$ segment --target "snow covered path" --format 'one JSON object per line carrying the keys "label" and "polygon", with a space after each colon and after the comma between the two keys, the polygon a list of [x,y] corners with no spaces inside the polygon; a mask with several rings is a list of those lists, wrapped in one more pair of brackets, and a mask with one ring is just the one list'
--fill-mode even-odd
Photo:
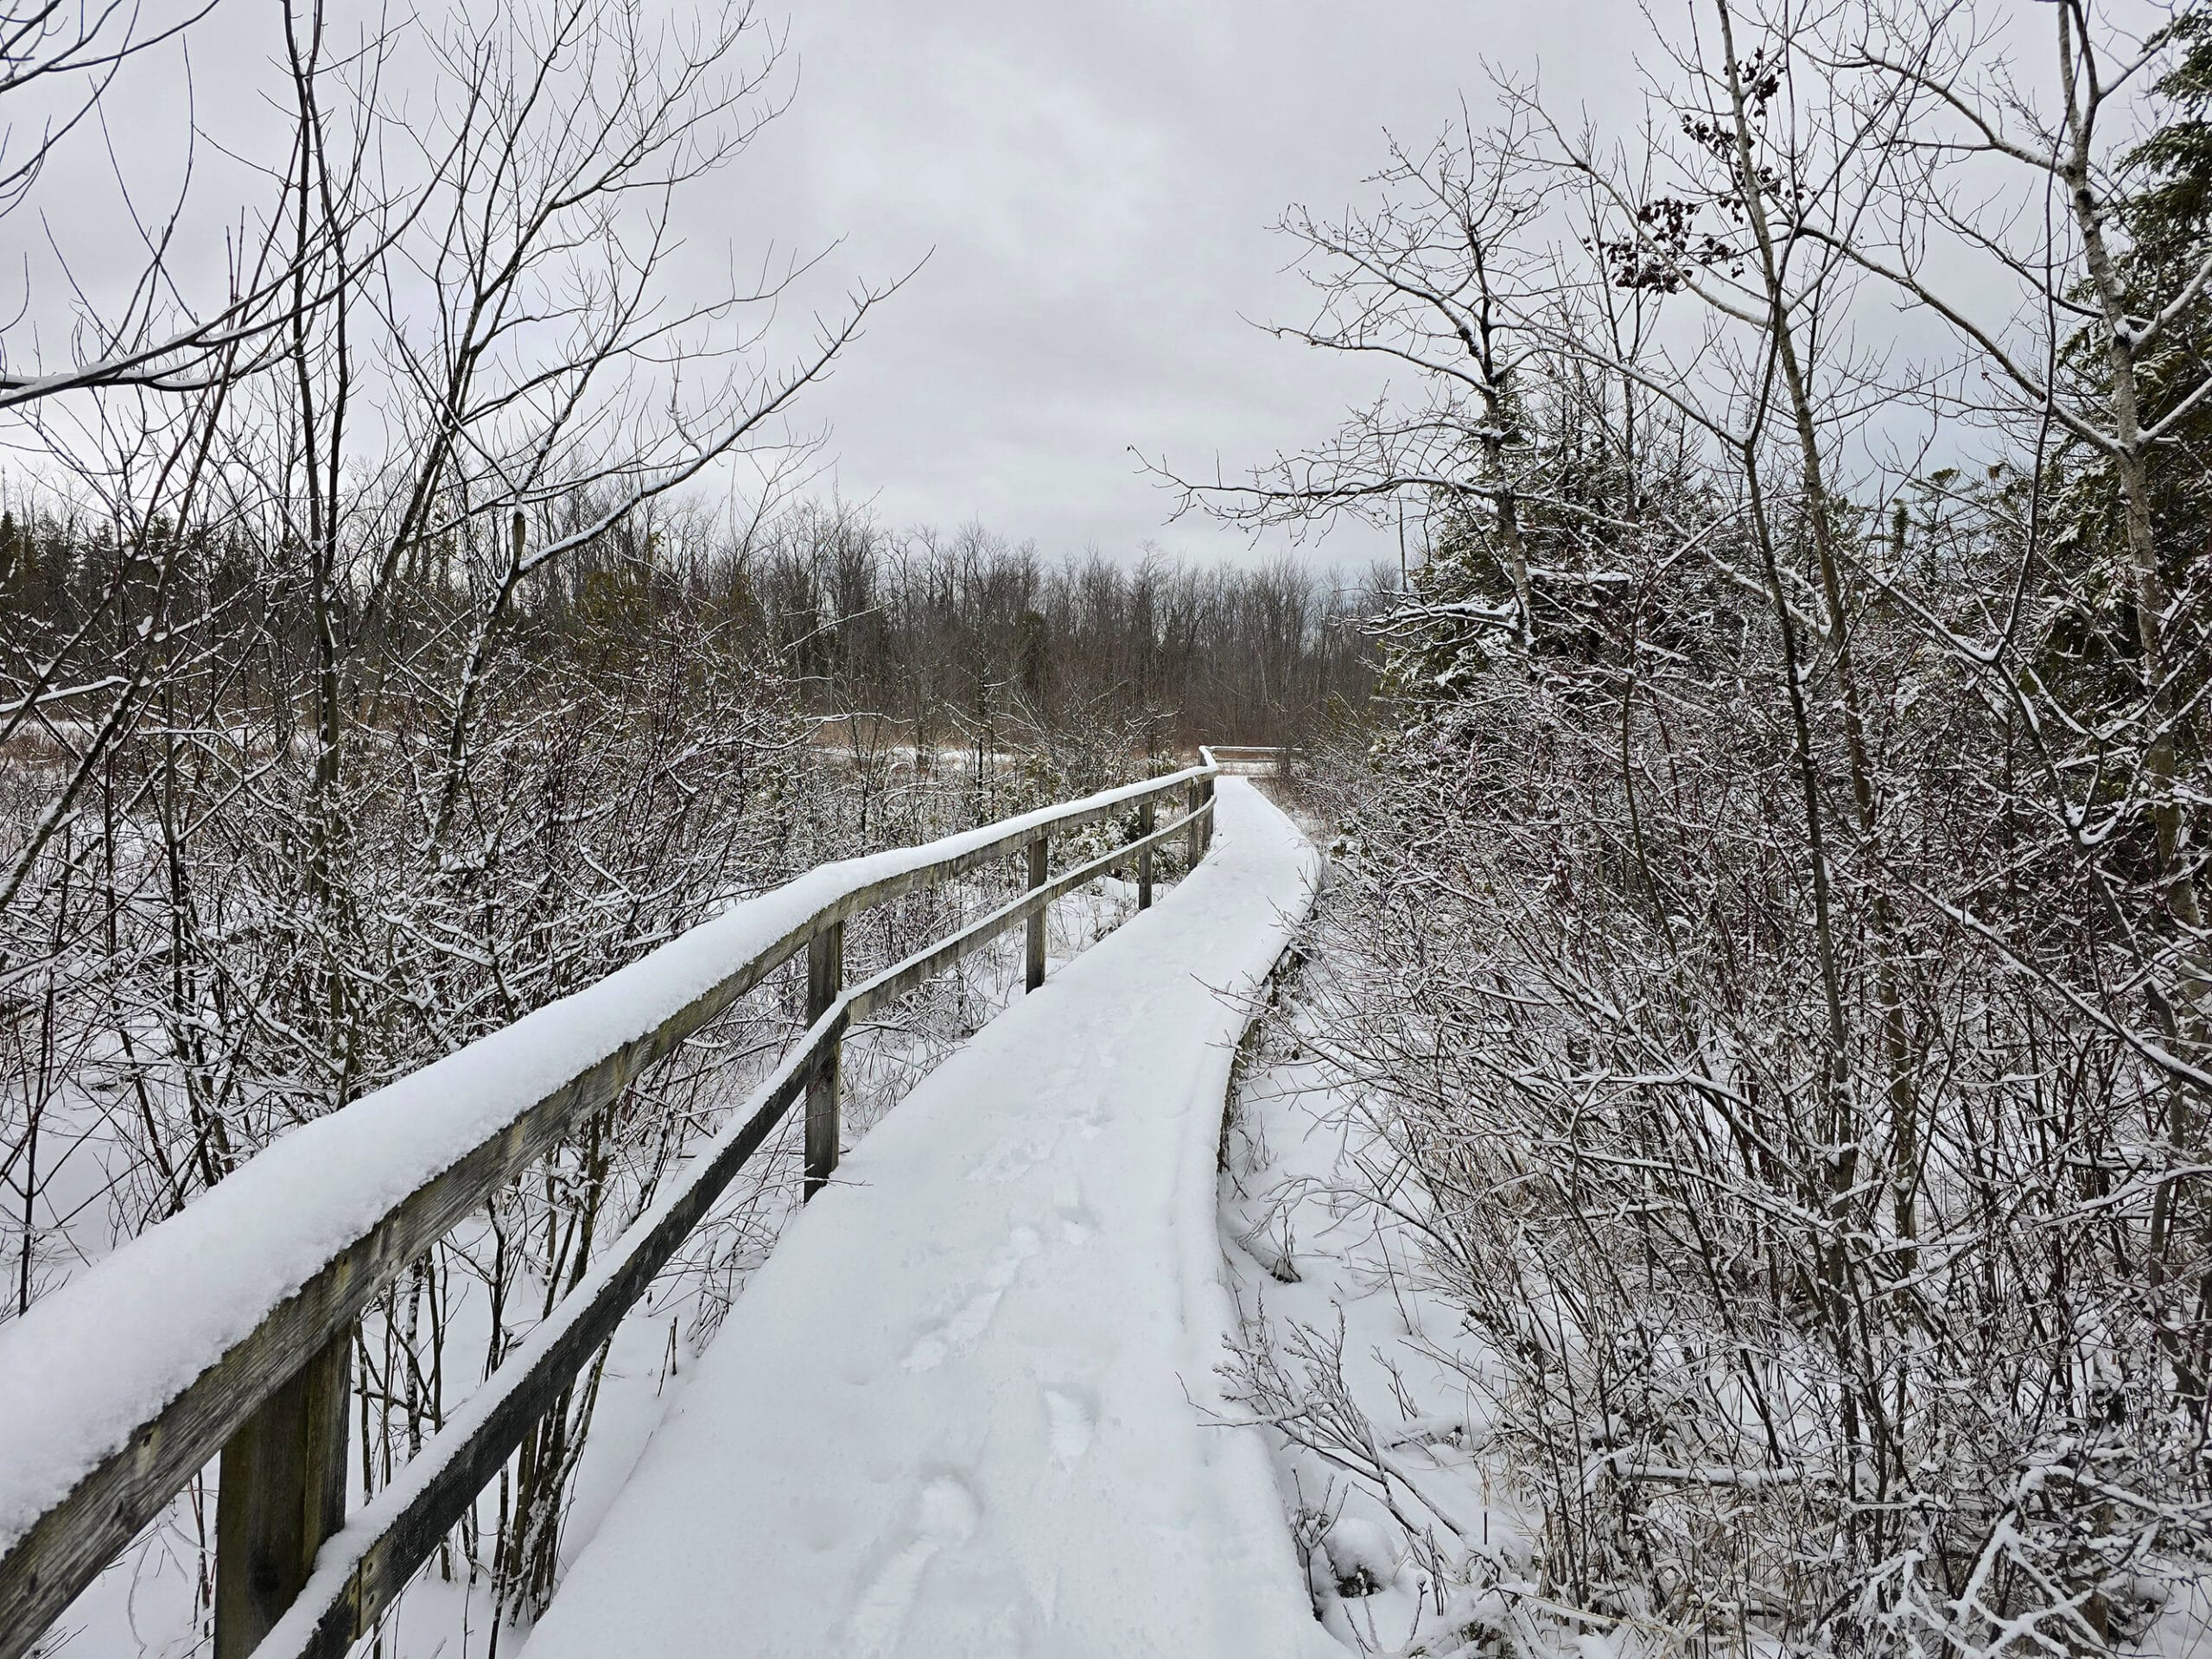
{"label": "snow covered path", "polygon": [[1216,1205],[1216,1149],[1243,989],[1269,968],[1312,881],[1316,856],[1293,826],[1245,781],[1222,779],[1214,854],[1155,906],[1064,967],[941,1066],[856,1147],[757,1274],[528,1643],[526,1659],[690,1659],[694,1656],[1048,1656],[1052,1657],[1341,1655],[1313,1619],[1264,1444],[1256,1431],[1205,1426],[1231,1305],[1224,1286]]}

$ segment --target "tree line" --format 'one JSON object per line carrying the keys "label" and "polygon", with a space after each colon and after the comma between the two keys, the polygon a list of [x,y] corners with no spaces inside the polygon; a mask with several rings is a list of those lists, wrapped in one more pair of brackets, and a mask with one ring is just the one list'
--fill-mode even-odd
{"label": "tree line", "polygon": [[[892,532],[865,512],[836,503],[798,505],[765,520],[734,527],[680,501],[645,505],[578,544],[511,600],[507,626],[520,661],[588,674],[620,674],[625,664],[605,652],[607,631],[680,614],[711,634],[720,652],[772,676],[797,709],[912,748],[1019,747],[1051,738],[1122,742],[1137,761],[1192,753],[1202,741],[1302,746],[1363,714],[1376,658],[1366,625],[1396,583],[1380,569],[1350,574],[1282,556],[1258,564],[1171,558],[1149,547],[1126,563],[1092,550],[1053,557],[980,527]],[[312,696],[303,673],[316,624],[310,593],[287,561],[281,529],[269,523],[157,526],[138,541],[75,505],[42,505],[38,480],[17,484],[25,509],[0,508],[0,601],[7,606],[3,671],[26,714],[16,738],[25,750],[60,750],[85,687],[36,689],[64,663],[111,664],[129,658],[146,603],[160,590],[167,615],[188,620],[200,674],[221,682],[223,704],[242,718]],[[487,573],[455,563],[450,546],[422,550],[394,580],[380,648],[454,673],[451,652]],[[605,515],[570,501],[543,512],[542,536],[558,539]],[[528,516],[510,533],[528,539]]]}

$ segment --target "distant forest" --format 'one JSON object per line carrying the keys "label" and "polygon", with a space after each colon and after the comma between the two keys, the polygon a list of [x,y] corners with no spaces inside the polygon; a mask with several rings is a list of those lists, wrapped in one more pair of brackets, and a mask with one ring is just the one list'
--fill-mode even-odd
{"label": "distant forest", "polygon": [[[1150,550],[1128,563],[1095,550],[1055,557],[979,527],[893,532],[863,510],[808,503],[767,522],[734,528],[698,510],[645,508],[590,537],[506,600],[512,626],[497,655],[594,677],[621,676],[639,659],[611,645],[673,628],[772,685],[790,704],[866,747],[1018,749],[1078,735],[1135,760],[1188,753],[1202,741],[1300,744],[1363,711],[1372,683],[1372,643],[1360,624],[1388,601],[1379,570],[1353,579],[1287,557],[1255,565],[1195,562]],[[127,659],[149,604],[171,620],[163,676],[184,669],[238,720],[264,714],[284,724],[305,709],[317,620],[314,590],[274,530],[203,527],[177,539],[165,526],[127,539],[86,517],[53,509],[0,514],[0,657],[19,681],[35,681],[39,659],[63,648],[86,659]],[[468,668],[471,619],[493,598],[501,574],[461,536],[411,552],[374,620],[380,648],[407,663],[409,677]],[[509,528],[526,543],[566,539],[595,516],[589,503],[567,503]],[[340,583],[330,601],[343,610],[351,589]],[[38,747],[35,721],[21,735]]]}

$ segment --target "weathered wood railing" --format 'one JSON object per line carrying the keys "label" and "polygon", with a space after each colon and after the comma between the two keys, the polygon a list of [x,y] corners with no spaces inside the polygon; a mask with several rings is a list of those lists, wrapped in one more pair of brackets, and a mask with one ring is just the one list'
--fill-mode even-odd
{"label": "weathered wood railing", "polygon": [[[693,949],[676,972],[639,979],[630,969],[542,1014],[645,985],[677,1006],[651,1007],[555,1086],[518,1105],[454,1155],[406,1173],[404,1193],[349,1236],[312,1250],[311,1268],[216,1323],[245,1334],[217,1339],[189,1319],[144,1338],[164,1352],[131,1356],[156,1400],[135,1423],[87,1427],[68,1418],[76,1399],[95,1415],[102,1387],[81,1338],[127,1329],[163,1286],[192,1286],[189,1259],[211,1232],[186,1224],[206,1199],[135,1241],[0,1332],[0,1458],[35,1449],[36,1472],[0,1484],[0,1656],[16,1659],[209,1459],[219,1454],[215,1605],[217,1659],[339,1655],[362,1637],[594,1352],[798,1097],[805,1096],[804,1192],[817,1192],[839,1160],[839,1045],[851,1022],[912,990],[1018,924],[1026,924],[1027,988],[1045,979],[1045,912],[1056,898],[1135,861],[1141,909],[1152,904],[1154,850],[1179,833],[1194,868],[1210,842],[1216,761],[1204,750],[1200,766],[899,854],[828,867],[766,896],[772,941],[699,975]],[[520,1172],[804,948],[809,1029],[732,1118],[385,1489],[349,1519],[346,1514],[347,1370],[355,1319],[384,1286]],[[844,924],[875,905],[1013,855],[1027,855],[1027,890],[981,919],[855,987],[843,985]],[[312,1168],[315,1137],[342,1149],[325,1127],[378,1107],[375,1095],[296,1131],[219,1187],[229,1218],[251,1218],[257,1166]],[[1135,810],[1140,824],[1134,840],[1055,878],[1047,874],[1050,839]],[[461,1064],[538,1020],[534,1015],[404,1082],[460,1081],[498,1068]],[[416,1123],[425,1103],[412,1097],[387,1113]],[[188,1260],[183,1268],[147,1255],[171,1245]],[[722,924],[711,923],[653,956],[672,953]],[[1182,809],[1160,823],[1163,800]]]}
{"label": "weathered wood railing", "polygon": [[1288,777],[1294,759],[1294,751],[1286,746],[1212,745],[1206,751],[1223,773],[1236,775],[1268,775]]}

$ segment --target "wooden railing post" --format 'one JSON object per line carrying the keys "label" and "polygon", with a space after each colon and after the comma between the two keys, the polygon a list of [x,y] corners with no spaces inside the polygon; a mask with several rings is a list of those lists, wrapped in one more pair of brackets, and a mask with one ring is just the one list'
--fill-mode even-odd
{"label": "wooden railing post", "polygon": [[[1027,918],[1026,937],[1026,991],[1033,992],[1042,985],[1046,976],[1047,906],[1041,906]],[[1046,885],[1048,868],[1048,840],[1041,833],[1028,847],[1028,887],[1033,890]]]}
{"label": "wooden railing post", "polygon": [[[827,1184],[840,1159],[841,1127],[841,1039],[828,1043],[806,1086],[803,1198],[809,1199]],[[843,988],[842,920],[822,927],[809,941],[806,1020],[810,1027],[836,1003]]]}
{"label": "wooden railing post", "polygon": [[[1149,908],[1153,901],[1154,869],[1152,848],[1147,844],[1140,852],[1138,861],[1138,907],[1140,911]],[[1141,837],[1149,837],[1155,829],[1155,809],[1152,801],[1147,798],[1139,808],[1139,833]]]}
{"label": "wooden railing post", "polygon": [[[1210,849],[1213,836],[1214,822],[1212,811],[1209,810],[1202,821],[1200,845],[1201,853]],[[1215,779],[1210,776],[1203,781],[1201,804],[1210,809],[1215,796]]]}
{"label": "wooden railing post", "polygon": [[218,1491],[214,1659],[246,1659],[306,1585],[319,1546],[345,1523],[349,1373],[353,1335],[343,1331],[276,1389],[229,1440],[221,1452]]}
{"label": "wooden railing post", "polygon": [[[1195,870],[1203,855],[1202,830],[1200,822],[1194,817],[1188,828],[1188,865],[1191,870]],[[1201,804],[1201,790],[1199,782],[1193,780],[1186,786],[1187,812],[1196,814]]]}

